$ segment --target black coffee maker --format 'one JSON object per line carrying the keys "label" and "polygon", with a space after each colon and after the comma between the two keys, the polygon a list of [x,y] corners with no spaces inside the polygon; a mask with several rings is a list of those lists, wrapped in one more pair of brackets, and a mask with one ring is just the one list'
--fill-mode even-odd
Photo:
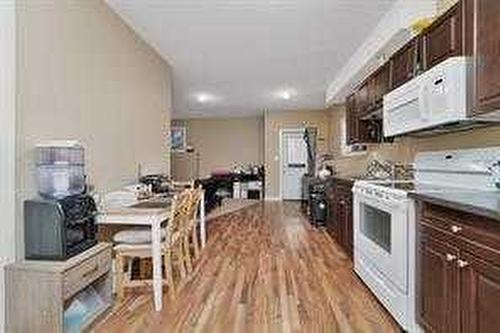
{"label": "black coffee maker", "polygon": [[153,193],[158,194],[165,194],[169,192],[170,190],[170,180],[169,176],[162,174],[153,174],[151,175],[146,175],[139,178],[139,182],[146,185],[151,185],[152,191]]}
{"label": "black coffee maker", "polygon": [[24,201],[24,216],[25,226],[24,230],[25,240],[25,255],[26,259],[52,260],[65,260],[86,250],[97,244],[97,228],[96,224],[97,208],[95,203],[91,196],[86,194],[79,194],[66,197],[61,199],[40,198]]}

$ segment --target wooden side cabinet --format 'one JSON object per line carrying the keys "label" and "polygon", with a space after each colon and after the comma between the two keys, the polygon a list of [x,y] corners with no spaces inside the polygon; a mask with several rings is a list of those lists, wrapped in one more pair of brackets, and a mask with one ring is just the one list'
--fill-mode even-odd
{"label": "wooden side cabinet", "polygon": [[40,333],[46,333],[79,332],[84,331],[92,325],[95,320],[105,314],[112,307],[112,278],[111,263],[112,245],[108,243],[100,243],[92,248],[66,261],[24,261],[6,266],[7,323],[6,321],[7,332]]}
{"label": "wooden side cabinet", "polygon": [[421,325],[427,332],[438,333],[497,333],[500,326],[500,317],[497,312],[500,307],[500,222],[427,203],[420,203],[417,269],[417,316]]}

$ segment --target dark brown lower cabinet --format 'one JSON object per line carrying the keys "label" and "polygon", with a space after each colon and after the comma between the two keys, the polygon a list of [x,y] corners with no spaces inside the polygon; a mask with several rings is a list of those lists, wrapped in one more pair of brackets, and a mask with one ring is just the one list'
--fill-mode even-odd
{"label": "dark brown lower cabinet", "polygon": [[500,222],[452,210],[448,210],[429,204],[421,204],[422,216],[419,221],[417,272],[417,315],[420,323],[426,332],[437,333],[500,333]]}
{"label": "dark brown lower cabinet", "polygon": [[461,284],[460,288],[461,302],[460,301],[463,332],[472,333],[495,332],[500,332],[500,266],[493,265],[467,253],[462,253],[461,257],[463,267],[460,276]]}
{"label": "dark brown lower cabinet", "polygon": [[458,293],[455,292],[458,288],[458,269],[451,259],[456,258],[458,251],[455,247],[442,243],[423,233],[423,238],[419,246],[418,252],[420,268],[420,281],[418,311],[418,315],[420,323],[426,332],[458,332],[459,321],[456,315],[458,312]]}
{"label": "dark brown lower cabinet", "polygon": [[348,255],[352,258],[353,254],[353,217],[352,212],[353,206],[351,189],[352,191],[353,182],[349,180],[339,179],[335,179],[331,181],[327,194],[329,203],[329,216],[326,225],[328,233],[341,245]]}

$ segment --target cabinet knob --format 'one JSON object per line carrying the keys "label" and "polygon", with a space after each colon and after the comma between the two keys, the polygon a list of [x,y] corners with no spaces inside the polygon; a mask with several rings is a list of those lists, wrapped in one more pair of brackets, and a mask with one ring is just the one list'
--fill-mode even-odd
{"label": "cabinet knob", "polygon": [[459,268],[464,268],[468,266],[470,264],[467,261],[459,259],[458,261],[457,259],[457,264]]}
{"label": "cabinet knob", "polygon": [[462,227],[454,225],[452,227],[451,225],[451,230],[453,233],[457,233],[461,231],[462,231]]}
{"label": "cabinet knob", "polygon": [[457,256],[452,254],[446,254],[446,261],[451,262],[457,259]]}

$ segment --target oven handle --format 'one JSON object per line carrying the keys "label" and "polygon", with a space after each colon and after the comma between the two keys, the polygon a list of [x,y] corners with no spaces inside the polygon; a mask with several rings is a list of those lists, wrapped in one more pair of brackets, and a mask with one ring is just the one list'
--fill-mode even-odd
{"label": "oven handle", "polygon": [[381,208],[380,205],[382,205],[385,207],[395,207],[398,209],[403,206],[406,211],[408,205],[409,199],[406,198],[404,199],[391,200],[374,196],[369,196],[363,193],[354,190],[354,196],[357,201],[361,204],[367,204],[376,208]]}

